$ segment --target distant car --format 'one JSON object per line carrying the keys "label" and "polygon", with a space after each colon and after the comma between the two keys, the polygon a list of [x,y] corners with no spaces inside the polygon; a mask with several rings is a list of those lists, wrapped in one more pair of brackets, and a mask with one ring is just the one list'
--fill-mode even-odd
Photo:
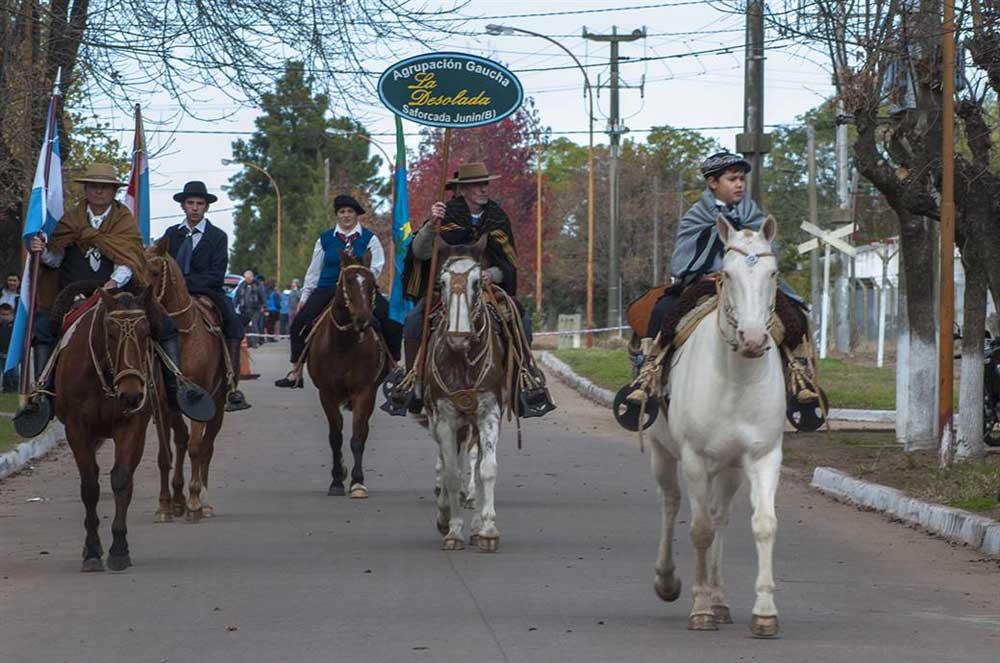
{"label": "distant car", "polygon": [[231,298],[235,298],[235,293],[237,288],[244,280],[243,276],[238,274],[226,274],[223,287],[227,295]]}

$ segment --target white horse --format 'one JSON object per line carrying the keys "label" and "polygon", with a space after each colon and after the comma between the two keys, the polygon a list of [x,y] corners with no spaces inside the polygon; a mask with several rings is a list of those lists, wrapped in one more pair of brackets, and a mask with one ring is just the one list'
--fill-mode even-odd
{"label": "white horse", "polygon": [[772,557],[777,525],[775,498],[781,465],[785,402],[784,378],[778,349],[768,330],[775,303],[778,265],[771,246],[776,233],[776,221],[769,216],[759,232],[748,230],[737,231],[721,216],[717,221],[718,234],[725,247],[717,310],[704,318],[674,356],[668,382],[669,406],[666,416],[659,417],[652,432],[652,468],[663,500],[661,533],[654,588],[663,601],[677,600],[681,590],[672,555],[673,531],[681,497],[677,471],[679,462],[691,505],[690,537],[696,552],[693,604],[688,624],[690,630],[717,630],[717,623],[732,623],[722,576],[723,532],[732,512],[732,500],[745,475],[749,480],[753,513],[750,519],[759,560],[751,630],[758,637],[776,636],[778,627]]}
{"label": "white horse", "polygon": [[499,544],[494,495],[498,470],[497,455],[502,409],[509,396],[500,331],[483,302],[480,261],[485,245],[484,241],[472,247],[450,247],[451,256],[444,261],[441,274],[443,319],[427,340],[428,357],[423,380],[429,428],[439,447],[436,484],[440,487],[437,499],[437,526],[443,537],[442,549],[450,551],[464,549],[461,495],[464,468],[469,467],[473,447],[478,447],[471,469],[472,474],[467,485],[474,490],[473,514],[470,542],[484,552],[496,552]]}

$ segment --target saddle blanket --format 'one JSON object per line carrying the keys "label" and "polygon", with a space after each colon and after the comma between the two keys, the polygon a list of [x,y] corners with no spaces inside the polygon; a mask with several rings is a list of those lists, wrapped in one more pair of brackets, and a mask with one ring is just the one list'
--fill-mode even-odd
{"label": "saddle blanket", "polygon": [[66,313],[62,320],[62,326],[61,331],[63,335],[68,331],[70,327],[88,311],[96,305],[100,298],[100,289],[92,293],[89,297],[74,304],[68,313]]}

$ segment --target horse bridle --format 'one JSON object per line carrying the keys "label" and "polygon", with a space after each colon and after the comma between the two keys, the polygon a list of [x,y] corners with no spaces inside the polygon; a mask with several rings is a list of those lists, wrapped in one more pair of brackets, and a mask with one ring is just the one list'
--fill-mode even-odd
{"label": "horse bridle", "polygon": [[[352,328],[352,324],[356,319],[356,312],[353,307],[347,291],[347,281],[346,276],[349,271],[363,271],[374,279],[374,275],[370,268],[363,265],[353,264],[342,267],[338,280],[338,288],[343,296],[345,305],[352,319],[347,324],[343,325],[339,324],[333,315],[333,308],[331,305],[329,317],[332,323],[339,331],[347,331]],[[369,305],[372,312],[374,311],[377,292],[377,288],[373,287],[370,299]],[[370,322],[366,321],[365,327],[360,331],[363,331],[370,326]]]}
{"label": "horse bridle", "polygon": [[[725,293],[725,284],[728,278],[725,272],[720,272],[716,277],[716,290],[718,301],[718,306],[730,327],[734,330],[738,329],[739,320],[731,303]],[[761,258],[770,257],[776,258],[776,254],[772,251],[760,252],[751,252],[735,246],[727,246],[724,255],[731,252],[742,255],[749,268],[754,268]],[[717,316],[719,334],[723,341],[735,352],[739,347],[739,342],[727,336],[722,325],[722,316]],[[777,288],[775,288],[769,307],[768,320],[775,314]]]}
{"label": "horse bridle", "polygon": [[[154,294],[157,301],[164,307],[164,311],[172,318],[178,318],[189,312],[194,307],[194,298],[189,296],[188,304],[180,309],[175,311],[168,310],[163,302],[167,289],[168,283],[172,283],[171,272],[167,258],[160,256],[150,258],[150,262],[157,262],[162,263],[162,271],[158,286]],[[189,327],[182,329],[178,329],[178,333],[190,333],[194,326],[194,321]]]}
{"label": "horse bridle", "polygon": [[470,331],[466,332],[451,331],[446,328],[443,332],[445,336],[458,337],[465,337],[477,335],[474,329],[474,323],[479,317],[482,311],[483,305],[482,297],[475,298],[475,302],[470,301],[468,290],[468,282],[471,272],[480,265],[475,263],[463,272],[457,272],[449,271],[446,265],[441,269],[449,274],[449,289],[446,308],[450,304],[452,296],[459,296],[465,303],[466,309],[469,313]]}
{"label": "horse bridle", "polygon": [[[104,305],[103,301],[93,308],[93,318],[89,333],[89,350],[103,391],[106,397],[114,398],[117,385],[125,378],[133,376],[139,380],[142,386],[142,399],[136,407],[125,412],[128,416],[144,408],[148,398],[150,380],[148,370],[151,359],[151,351],[149,347],[143,350],[136,331],[140,322],[146,318],[146,311],[142,309],[127,309],[108,311],[104,317],[105,324],[112,324],[118,329],[120,336],[113,355],[109,346],[107,330],[104,334],[104,363],[98,357],[94,347],[93,338],[94,329],[97,325],[98,308]],[[134,347],[135,353],[139,360],[139,366],[130,363],[128,350],[130,346]],[[111,375],[110,384],[105,376],[105,366]]]}

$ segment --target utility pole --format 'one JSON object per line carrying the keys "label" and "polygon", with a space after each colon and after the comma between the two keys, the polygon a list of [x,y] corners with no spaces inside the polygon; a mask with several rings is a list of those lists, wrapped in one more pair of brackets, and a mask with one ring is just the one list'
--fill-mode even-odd
{"label": "utility pole", "polygon": [[[850,300],[849,277],[852,259],[844,254],[837,257],[839,265],[835,279],[834,296],[834,346],[837,352],[847,355],[850,351]],[[837,212],[837,221],[841,223],[853,223],[850,191],[847,135],[847,124],[839,122],[836,131],[837,187],[839,208]],[[839,113],[842,117],[843,103],[838,102]]]}
{"label": "utility pole", "polygon": [[[620,120],[619,93],[621,87],[630,87],[621,84],[619,74],[619,44],[645,38],[646,34],[645,29],[637,29],[628,34],[619,34],[615,25],[611,34],[602,34],[589,33],[583,28],[583,38],[599,42],[608,42],[610,46],[610,82],[608,86],[611,94],[608,134],[610,147],[609,184],[609,208],[610,214],[609,237],[608,294],[607,322],[609,327],[618,325],[619,313],[620,250],[618,245],[617,228],[619,205],[618,164],[620,138],[625,129]],[[597,90],[603,86],[598,81]]]}
{"label": "utility pole", "polygon": [[752,168],[750,175],[750,192],[753,199],[763,205],[762,174],[763,155],[770,151],[771,135],[764,133],[764,45],[763,0],[748,0],[746,14],[745,88],[744,99],[744,132],[736,136],[736,149],[750,161]]}
{"label": "utility pole", "polygon": [[[816,178],[816,148],[815,125],[810,122],[807,126],[808,156],[808,184],[809,218],[810,223],[818,226],[818,200]],[[811,316],[814,329],[820,329],[822,310],[820,288],[819,259],[818,251],[811,251],[810,255],[811,291]]]}
{"label": "utility pole", "polygon": [[660,236],[659,203],[659,174],[658,170],[654,172],[653,181],[653,277],[652,281],[654,286],[660,285]]}
{"label": "utility pole", "polygon": [[938,441],[941,465],[948,465],[951,460],[951,444],[954,437],[953,418],[954,371],[953,356],[954,292],[954,252],[955,230],[954,181],[954,93],[955,39],[954,0],[945,0],[943,8],[943,27],[941,36],[942,58],[942,172],[940,238],[940,317],[939,334],[938,409]]}

